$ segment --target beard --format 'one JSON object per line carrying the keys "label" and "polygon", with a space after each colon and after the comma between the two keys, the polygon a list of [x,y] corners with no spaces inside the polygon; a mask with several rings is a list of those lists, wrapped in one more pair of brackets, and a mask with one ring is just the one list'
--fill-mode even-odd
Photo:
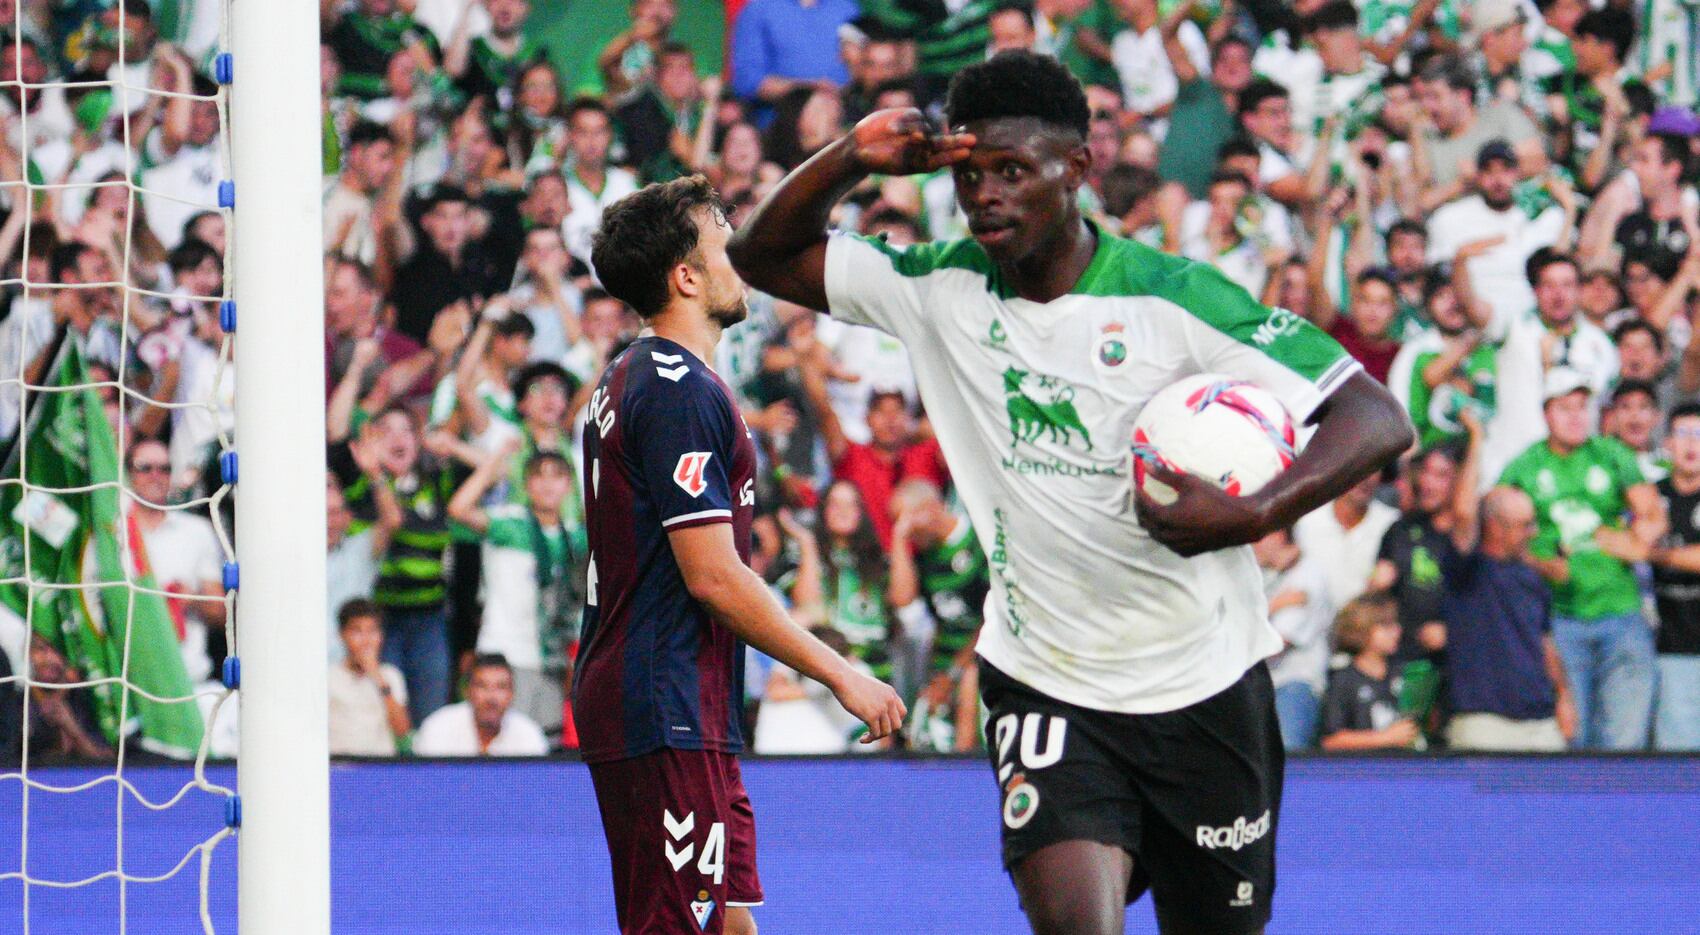
{"label": "beard", "polygon": [[1498,198],[1484,191],[1482,194],[1483,201],[1489,208],[1495,211],[1504,211],[1508,209],[1513,205],[1514,201],[1513,197],[1508,193],[1502,198]]}
{"label": "beard", "polygon": [[746,297],[740,293],[731,299],[717,302],[709,306],[706,310],[707,317],[724,330],[743,321],[748,317],[749,309]]}

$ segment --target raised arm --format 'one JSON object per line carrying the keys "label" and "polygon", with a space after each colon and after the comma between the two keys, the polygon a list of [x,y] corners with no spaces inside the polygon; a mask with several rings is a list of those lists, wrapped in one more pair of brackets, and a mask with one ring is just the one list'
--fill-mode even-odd
{"label": "raised arm", "polygon": [[[1198,0],[1184,0],[1161,22],[1161,34],[1164,50],[1178,83],[1185,84],[1198,78],[1200,73],[1179,37],[1179,31],[1182,23],[1188,20]],[[1213,24],[1212,31],[1216,30]]]}
{"label": "raised arm", "polygon": [[488,456],[456,491],[447,506],[447,513],[450,519],[462,524],[480,534],[486,533],[490,524],[490,516],[478,504],[493,485],[507,473],[512,458],[524,442],[515,437],[498,452]]}
{"label": "raised arm", "polygon": [[784,178],[731,238],[727,250],[743,281],[764,292],[813,309],[826,309],[825,270],[828,216],[833,205],[868,174],[906,175],[927,173],[965,158],[975,139],[969,134],[929,135],[927,121],[917,109],[887,109],[867,116],[846,136],[829,145]]}
{"label": "raised arm", "polygon": [[1473,410],[1466,408],[1460,414],[1460,420],[1468,431],[1468,441],[1465,457],[1456,478],[1451,509],[1453,521],[1451,536],[1453,546],[1461,553],[1474,552],[1479,536],[1479,499],[1480,451],[1482,446],[1483,426]]}

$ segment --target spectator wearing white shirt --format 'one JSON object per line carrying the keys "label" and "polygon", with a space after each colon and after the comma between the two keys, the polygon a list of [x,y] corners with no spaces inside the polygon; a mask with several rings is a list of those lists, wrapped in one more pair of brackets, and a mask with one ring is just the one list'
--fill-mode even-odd
{"label": "spectator wearing white shirt", "polygon": [[525,715],[511,709],[514,693],[512,669],[502,656],[481,654],[475,658],[469,675],[465,701],[443,707],[425,719],[412,740],[415,755],[431,757],[518,756],[541,756],[548,752],[547,741],[541,729]]}
{"label": "spectator wearing white shirt", "polygon": [[545,361],[564,366],[572,347],[581,337],[580,319],[583,309],[583,294],[571,277],[571,258],[566,249],[563,237],[558,225],[534,227],[525,233],[519,267],[522,280],[508,295],[510,305],[530,320],[533,330],[530,361]]}
{"label": "spectator wearing white shirt", "polygon": [[1306,183],[1292,156],[1297,139],[1294,129],[1290,94],[1283,86],[1266,78],[1253,78],[1240,93],[1237,102],[1236,115],[1240,125],[1257,146],[1259,157],[1258,175],[1254,180],[1258,189],[1289,206],[1298,206],[1307,202],[1308,195]]}
{"label": "spectator wearing white shirt", "polygon": [[1281,529],[1253,544],[1253,550],[1264,577],[1265,591],[1269,596],[1269,620],[1283,639],[1283,650],[1268,661],[1275,689],[1276,707],[1284,745],[1289,749],[1304,749],[1315,745],[1320,713],[1321,697],[1326,684],[1329,630],[1334,613],[1327,574],[1317,562],[1306,557],[1294,542],[1291,529]]}
{"label": "spectator wearing white shirt", "polygon": [[637,176],[625,169],[607,164],[613,137],[611,118],[607,107],[595,99],[579,98],[570,104],[567,111],[569,153],[571,161],[567,169],[568,192],[570,209],[561,226],[570,253],[588,265],[591,261],[591,242],[605,207],[638,190]]}
{"label": "spectator wearing white shirt", "polygon": [[[1173,105],[1179,86],[1175,71],[1165,50],[1157,0],[1116,0],[1117,15],[1130,27],[1117,33],[1111,43],[1112,62],[1116,70],[1127,108],[1148,118],[1165,119]],[[1180,23],[1175,34],[1198,74],[1208,75],[1210,71],[1210,55],[1205,36],[1190,19]],[[1160,137],[1166,126],[1166,119],[1154,132]]]}
{"label": "spectator wearing white shirt", "polygon": [[208,630],[214,628],[222,629],[226,621],[222,572],[225,555],[209,520],[181,509],[166,508],[172,496],[171,465],[165,444],[145,437],[132,444],[125,459],[130,495],[125,498],[124,527],[118,535],[129,537],[130,548],[122,550],[129,560],[131,575],[152,574],[156,587],[175,596],[165,598],[168,610],[177,630],[185,666],[191,682],[206,680],[214,669],[208,650]]}
{"label": "spectator wearing white shirt", "polygon": [[1187,258],[1215,266],[1228,278],[1253,295],[1261,295],[1269,273],[1266,237],[1246,237],[1241,229],[1249,228],[1261,234],[1261,225],[1242,223],[1242,211],[1253,191],[1251,184],[1244,176],[1232,171],[1219,171],[1211,180],[1207,200],[1190,204],[1181,217],[1180,252]]}
{"label": "spectator wearing white shirt", "polygon": [[1330,599],[1335,607],[1343,607],[1366,590],[1375,567],[1381,542],[1387,530],[1400,517],[1397,509],[1373,499],[1381,479],[1379,474],[1372,474],[1328,504],[1301,518],[1294,528],[1294,538],[1302,553],[1325,569]]}
{"label": "spectator wearing white shirt", "polygon": [[216,100],[217,86],[204,77],[195,76],[192,81],[179,83],[178,94],[193,94],[195,98],[175,97],[166,105],[163,122],[147,139],[143,147],[143,165],[148,167],[141,172],[141,197],[150,228],[165,248],[171,249],[179,243],[186,222],[195,215],[218,204],[218,185],[226,176],[218,144],[222,121]]}
{"label": "spectator wearing white shirt", "polygon": [[357,260],[371,267],[378,259],[378,231],[373,219],[375,199],[396,171],[396,145],[390,130],[376,123],[362,120],[350,129],[344,149],[343,168],[325,199],[323,217],[324,244],[327,252]]}
{"label": "spectator wearing white shirt", "polygon": [[[1496,361],[1498,394],[1494,418],[1488,423],[1482,456],[1482,477],[1492,477],[1526,448],[1546,436],[1542,389],[1547,370],[1562,365],[1580,373],[1590,389],[1590,420],[1597,419],[1599,402],[1618,375],[1619,358],[1611,337],[1580,314],[1580,277],[1577,263],[1569,254],[1543,249],[1528,260],[1526,281],[1534,287],[1534,308],[1509,317],[1496,314],[1486,336],[1498,346]],[[1469,285],[1478,295],[1482,289],[1471,281]]]}
{"label": "spectator wearing white shirt", "polygon": [[371,601],[357,598],[346,602],[338,610],[338,629],[343,658],[330,666],[327,675],[329,698],[329,752],[334,755],[395,756],[400,742],[411,732],[404,676],[395,666],[380,662],[383,634],[379,610]]}
{"label": "spectator wearing white shirt", "polygon": [[1455,261],[1460,250],[1471,244],[1500,237],[1497,244],[1473,253],[1462,266],[1476,295],[1493,309],[1495,318],[1509,320],[1528,311],[1534,300],[1526,270],[1527,260],[1542,248],[1568,249],[1575,226],[1575,201],[1567,186],[1554,186],[1569,198],[1568,207],[1551,206],[1532,218],[1514,202],[1513,190],[1518,181],[1517,158],[1508,142],[1496,139],[1482,146],[1476,157],[1475,192],[1443,205],[1430,216],[1428,257],[1431,263]]}

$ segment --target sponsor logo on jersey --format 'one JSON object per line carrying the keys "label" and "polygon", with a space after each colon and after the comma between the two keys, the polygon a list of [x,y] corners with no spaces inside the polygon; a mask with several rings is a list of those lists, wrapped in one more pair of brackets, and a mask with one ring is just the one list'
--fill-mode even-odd
{"label": "sponsor logo on jersey", "polygon": [[1304,320],[1292,311],[1282,308],[1273,308],[1264,322],[1254,330],[1251,341],[1261,347],[1268,347],[1281,338],[1297,333],[1301,330]]}
{"label": "sponsor logo on jersey", "polygon": [[673,473],[673,478],[676,484],[693,498],[698,497],[707,489],[703,474],[713,452],[686,452],[680,456]]}
{"label": "sponsor logo on jersey", "polygon": [[988,328],[987,335],[979,341],[981,345],[995,351],[1003,352],[1007,351],[1008,336],[1007,331],[1001,319],[993,318]]}
{"label": "sponsor logo on jersey", "polygon": [[1253,905],[1254,884],[1248,881],[1242,881],[1237,886],[1235,898],[1229,902],[1230,907],[1239,908]]}
{"label": "sponsor logo on jersey", "polygon": [[[1088,452],[1093,449],[1091,439],[1073,403],[1075,391],[1072,386],[1062,385],[1058,378],[1032,374],[1011,366],[1003,371],[1003,382],[1012,448],[1021,443],[1035,444],[1043,435],[1052,444],[1073,445],[1076,435]],[[1027,389],[1030,382],[1035,390],[1031,395]]]}
{"label": "sponsor logo on jersey", "polygon": [[1197,846],[1212,850],[1225,848],[1237,851],[1256,842],[1267,834],[1271,825],[1271,813],[1267,809],[1259,818],[1249,821],[1243,816],[1237,817],[1232,825],[1217,827],[1198,825],[1195,830],[1195,841]]}
{"label": "sponsor logo on jersey", "polygon": [[1009,563],[1008,540],[1005,526],[1007,515],[1000,507],[993,510],[994,524],[994,541],[992,553],[987,559],[995,579],[1005,598],[1005,624],[1013,636],[1020,636],[1026,624],[1024,609],[1025,599],[1015,578],[1015,574]]}
{"label": "sponsor logo on jersey", "polygon": [[1598,465],[1593,465],[1588,468],[1585,480],[1585,484],[1589,492],[1596,495],[1606,494],[1611,485],[1611,478],[1604,468]]}

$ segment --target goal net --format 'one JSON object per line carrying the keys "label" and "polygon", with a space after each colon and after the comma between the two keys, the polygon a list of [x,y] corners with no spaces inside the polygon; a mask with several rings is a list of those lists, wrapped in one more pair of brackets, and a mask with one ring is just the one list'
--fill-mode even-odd
{"label": "goal net", "polygon": [[[315,711],[323,734],[323,634],[272,649],[270,622],[292,614],[296,629],[321,613],[322,566],[309,555],[289,569],[308,578],[293,600],[267,600],[269,614],[238,608],[242,575],[233,532],[239,461],[236,399],[244,394],[244,417],[278,419],[284,440],[323,399],[310,380],[319,273],[301,261],[316,254],[316,135],[308,124],[306,145],[251,140],[245,157],[230,132],[242,113],[279,114],[277,131],[306,124],[301,111],[316,108],[317,84],[304,66],[317,51],[314,5],[211,0],[134,0],[65,4],[0,1],[0,291],[0,719],[0,932],[233,932],[234,861],[251,749],[261,764],[297,758],[259,786],[262,801],[278,801],[278,784],[295,782],[301,832],[279,854],[300,846],[320,856],[306,867],[303,920],[325,915],[314,880],[323,873],[323,751],[312,749]],[[274,216],[284,202],[306,217],[251,238],[246,250],[272,253],[274,270],[251,277],[274,294],[244,307],[270,314],[286,301],[306,325],[262,321],[245,340],[273,352],[245,363],[256,375],[237,382],[238,217]],[[302,693],[319,692],[288,722],[264,696],[248,699],[262,714],[237,713],[246,628],[270,651],[249,666],[277,698],[280,672],[293,667]],[[278,457],[279,440],[240,452],[264,462],[257,478],[279,498],[301,493],[295,478],[316,463],[311,450]],[[234,52],[247,46],[256,75],[247,105],[238,105]],[[258,869],[242,886],[258,907],[279,886]],[[273,555],[314,535],[304,519],[275,537]],[[236,211],[239,162],[258,204]],[[304,169],[281,169],[267,147],[308,157]],[[278,561],[250,563],[272,597]],[[193,837],[158,815],[190,812]],[[308,230],[305,248],[275,246]],[[238,755],[238,770],[207,763]],[[317,646],[320,667],[300,664]],[[275,508],[251,511],[275,523]],[[250,116],[250,134],[269,132]],[[293,930],[323,931],[313,920]]]}

